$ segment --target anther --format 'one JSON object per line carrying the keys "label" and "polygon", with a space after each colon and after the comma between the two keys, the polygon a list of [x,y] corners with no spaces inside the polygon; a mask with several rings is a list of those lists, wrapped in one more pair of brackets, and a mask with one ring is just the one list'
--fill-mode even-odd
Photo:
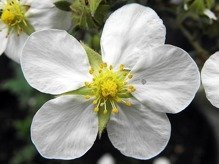
{"label": "anther", "polygon": [[100,106],[104,106],[105,103],[100,103]]}
{"label": "anther", "polygon": [[106,66],[106,63],[101,63],[99,67],[102,69]]}
{"label": "anther", "polygon": [[130,107],[131,106],[132,106],[131,102],[127,101],[124,101],[125,105]]}
{"label": "anther", "polygon": [[109,68],[111,71],[113,68],[111,64]]}
{"label": "anther", "polygon": [[92,68],[90,68],[89,73],[92,74],[94,73],[94,69]]}
{"label": "anther", "polygon": [[113,108],[112,111],[114,113],[118,113],[119,112],[118,108]]}
{"label": "anther", "polygon": [[108,110],[107,112],[107,109],[104,109],[103,114],[107,114]]}
{"label": "anther", "polygon": [[103,67],[107,67],[107,63],[104,62],[103,65]]}
{"label": "anther", "polygon": [[93,104],[97,104],[98,100],[97,99],[93,101]]}
{"label": "anther", "polygon": [[88,82],[86,82],[84,83],[86,87],[90,87],[90,83]]}
{"label": "anther", "polygon": [[128,77],[130,79],[134,76],[131,74],[129,74]]}
{"label": "anther", "polygon": [[94,110],[94,112],[97,112],[95,113],[99,112],[99,108],[97,107],[95,107]]}
{"label": "anther", "polygon": [[86,99],[90,99],[92,97],[88,95],[85,96]]}
{"label": "anther", "polygon": [[119,68],[120,71],[123,71],[124,69],[124,65],[122,63]]}

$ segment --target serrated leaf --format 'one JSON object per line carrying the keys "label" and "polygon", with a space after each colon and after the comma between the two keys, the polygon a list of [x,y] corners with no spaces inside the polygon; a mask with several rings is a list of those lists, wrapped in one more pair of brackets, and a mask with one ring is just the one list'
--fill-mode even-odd
{"label": "serrated leaf", "polygon": [[71,6],[70,8],[71,4],[71,3],[67,1],[61,0],[63,1],[58,1],[53,4],[59,9],[65,11],[71,11]]}
{"label": "serrated leaf", "polygon": [[93,0],[89,1],[91,15],[94,16],[95,13],[102,0]]}
{"label": "serrated leaf", "polygon": [[92,68],[93,67],[94,69],[98,69],[100,64],[102,63],[102,59],[100,55],[98,54],[100,53],[98,53],[85,44],[83,43],[81,43],[85,50],[87,54],[89,62]]}

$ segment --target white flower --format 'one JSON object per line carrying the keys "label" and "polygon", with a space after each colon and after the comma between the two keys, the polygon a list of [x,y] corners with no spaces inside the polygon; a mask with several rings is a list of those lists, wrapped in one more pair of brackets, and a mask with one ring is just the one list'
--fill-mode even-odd
{"label": "white flower", "polygon": [[[109,115],[110,119],[106,127],[109,138],[114,146],[118,149],[125,155],[140,159],[148,159],[154,157],[164,149],[167,144],[170,137],[171,126],[165,113],[176,113],[181,111],[192,101],[199,86],[200,82],[198,69],[195,63],[185,51],[177,47],[169,45],[164,45],[166,32],[162,21],[152,9],[136,4],[129,4],[115,11],[108,19],[104,27],[101,39],[102,55],[102,61],[95,60],[88,55],[78,41],[64,31],[56,30],[46,30],[33,33],[25,44],[21,59],[21,64],[24,75],[31,86],[42,92],[57,95],[62,95],[45,103],[34,117],[31,128],[31,137],[33,142],[41,155],[47,158],[68,159],[78,158],[87,152],[93,144],[97,136],[99,125],[99,133],[102,125],[101,116],[105,116]],[[101,56],[95,56],[97,60]]]}
{"label": "white flower", "polygon": [[202,69],[201,73],[202,83],[206,93],[207,98],[212,104],[218,108],[219,108],[219,52],[217,52],[211,56],[210,57],[205,63]]}
{"label": "white flower", "polygon": [[209,19],[213,20],[217,20],[217,18],[215,14],[213,13],[215,12],[210,11],[212,10],[206,9],[203,11],[204,15],[206,15]]}
{"label": "white flower", "polygon": [[29,34],[30,34],[34,31],[53,28],[68,30],[71,25],[71,20],[70,13],[65,12],[60,10],[55,7],[52,0],[0,0],[0,56],[4,51],[8,57],[19,63],[20,59],[21,50]]}
{"label": "white flower", "polygon": [[160,157],[156,159],[153,161],[153,164],[171,164],[170,160],[168,158],[164,157]]}
{"label": "white flower", "polygon": [[97,164],[115,164],[115,161],[113,157],[109,154],[104,154],[97,162]]}

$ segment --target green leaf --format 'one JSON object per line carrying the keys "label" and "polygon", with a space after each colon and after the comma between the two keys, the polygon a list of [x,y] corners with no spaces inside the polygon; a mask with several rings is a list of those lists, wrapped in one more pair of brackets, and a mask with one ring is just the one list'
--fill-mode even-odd
{"label": "green leaf", "polygon": [[107,125],[107,124],[110,119],[112,108],[111,110],[111,106],[108,102],[107,104],[107,113],[104,113],[104,109],[103,108],[105,107],[101,107],[98,113],[98,130],[99,138],[100,138]]}
{"label": "green leaf", "polygon": [[58,1],[53,4],[59,9],[65,11],[71,11],[71,6],[70,8],[71,4],[71,3],[67,1],[63,0],[59,1]]}
{"label": "green leaf", "polygon": [[102,0],[93,0],[89,1],[90,5],[89,3],[90,7],[91,14],[93,17],[95,13]]}
{"label": "green leaf", "polygon": [[81,43],[85,50],[87,54],[89,62],[91,66],[94,70],[99,68],[99,66],[102,62],[102,59],[100,55],[98,54],[100,53],[98,53],[85,44],[83,43]]}
{"label": "green leaf", "polygon": [[191,4],[190,9],[190,10],[195,12],[199,14],[202,14],[205,9],[205,7],[204,0],[193,0],[195,1]]}
{"label": "green leaf", "polygon": [[23,30],[26,34],[30,36],[34,31],[35,33],[35,30],[33,26],[26,20],[24,24],[23,20],[19,25]]}
{"label": "green leaf", "polygon": [[67,92],[61,95],[69,95],[73,94],[80,95],[91,95],[92,94],[92,90],[89,88],[85,86],[86,87],[82,87],[78,89],[73,91]]}
{"label": "green leaf", "polygon": [[17,152],[17,149],[15,154],[14,152],[14,154],[11,158],[9,163],[12,164],[30,163],[34,163],[32,162],[36,155],[36,150],[32,144],[27,144],[29,145],[25,145],[25,146],[20,148]]}
{"label": "green leaf", "polygon": [[104,24],[105,22],[106,17],[110,10],[110,6],[108,5],[100,5],[97,9],[95,13],[94,18],[100,25]]}
{"label": "green leaf", "polygon": [[215,2],[215,0],[205,0],[206,7],[209,9],[211,9],[213,6]]}

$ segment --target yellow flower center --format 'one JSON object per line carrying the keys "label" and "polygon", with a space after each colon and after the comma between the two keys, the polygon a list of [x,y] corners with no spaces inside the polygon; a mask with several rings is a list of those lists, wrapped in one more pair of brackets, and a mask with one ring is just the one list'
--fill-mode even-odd
{"label": "yellow flower center", "polygon": [[9,33],[12,27],[13,28],[17,31],[18,35],[23,29],[24,24],[26,27],[27,25],[25,15],[26,11],[28,10],[28,6],[21,5],[20,1],[18,0],[7,0],[7,1],[4,5],[2,11],[2,13],[0,18],[4,24],[5,23],[9,28]]}
{"label": "yellow flower center", "polygon": [[127,84],[127,81],[133,77],[128,71],[124,70],[124,65],[120,65],[120,68],[117,70],[113,70],[112,66],[109,66],[105,63],[100,64],[100,65],[98,70],[94,70],[92,67],[90,70],[90,74],[93,75],[93,81],[89,83],[90,82],[85,82],[85,86],[91,89],[91,90],[90,94],[85,96],[85,98],[89,99],[90,98],[94,98],[93,103],[95,105],[94,110],[95,112],[99,112],[100,109],[103,109],[103,112],[106,113],[110,110],[114,113],[118,113],[119,109],[118,111],[117,103],[123,103],[127,105],[127,106],[131,106],[130,102],[126,100],[135,90],[134,86],[130,85]]}

